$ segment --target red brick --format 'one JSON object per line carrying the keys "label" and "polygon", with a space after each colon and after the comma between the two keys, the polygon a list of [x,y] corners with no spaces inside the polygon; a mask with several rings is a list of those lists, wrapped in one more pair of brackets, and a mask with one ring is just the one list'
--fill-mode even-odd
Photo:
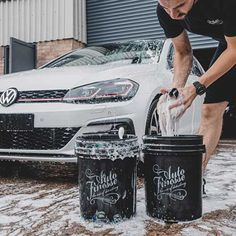
{"label": "red brick", "polygon": [[58,40],[46,42],[39,42],[37,45],[37,65],[38,67],[66,53],[76,48],[83,47],[85,46],[80,42],[73,39],[65,39],[63,40]]}

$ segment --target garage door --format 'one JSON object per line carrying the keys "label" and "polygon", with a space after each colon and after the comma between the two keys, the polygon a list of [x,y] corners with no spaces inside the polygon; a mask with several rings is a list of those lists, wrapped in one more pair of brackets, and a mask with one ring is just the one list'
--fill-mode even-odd
{"label": "garage door", "polygon": [[[151,39],[164,38],[163,32],[159,24],[156,14],[156,8],[157,0],[147,0],[143,1],[139,0],[87,0],[87,36],[89,45],[97,45],[117,41],[144,39]],[[194,48],[207,48],[216,46],[215,41],[205,37],[190,34],[191,41]]]}

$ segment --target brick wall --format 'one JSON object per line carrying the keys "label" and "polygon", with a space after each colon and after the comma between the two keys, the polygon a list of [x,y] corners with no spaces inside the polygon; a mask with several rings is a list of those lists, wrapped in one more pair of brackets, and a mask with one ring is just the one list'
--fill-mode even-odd
{"label": "brick wall", "polygon": [[[37,43],[37,67],[38,67],[72,50],[77,48],[81,48],[84,47],[84,44],[76,40],[72,39],[66,39],[62,40],[58,40],[45,42],[41,42]],[[4,60],[3,55],[4,57],[4,51],[3,47],[0,47],[0,74],[1,76],[4,72]]]}
{"label": "brick wall", "polygon": [[3,55],[4,57],[4,51],[3,47],[0,47],[0,74],[1,76],[4,72],[4,60]]}
{"label": "brick wall", "polygon": [[74,49],[84,47],[83,43],[73,39],[66,39],[62,40],[58,40],[46,42],[41,42],[37,43],[37,67],[38,67],[66,53]]}

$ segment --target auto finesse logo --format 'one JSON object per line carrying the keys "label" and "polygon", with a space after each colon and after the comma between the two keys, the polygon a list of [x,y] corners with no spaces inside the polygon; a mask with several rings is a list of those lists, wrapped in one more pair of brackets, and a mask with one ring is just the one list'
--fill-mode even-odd
{"label": "auto finesse logo", "polygon": [[207,20],[207,23],[213,25],[222,25],[223,24],[223,20],[219,19],[214,19],[216,20]]}
{"label": "auto finesse logo", "polygon": [[3,106],[7,107],[11,105],[15,102],[18,97],[18,90],[15,88],[11,88],[7,89],[5,92],[4,91],[0,97],[0,104]]}
{"label": "auto finesse logo", "polygon": [[178,166],[176,171],[173,171],[171,166],[169,167],[167,171],[160,169],[159,165],[154,165],[153,167],[153,171],[156,175],[153,180],[156,185],[157,189],[156,195],[158,200],[162,199],[163,195],[167,195],[168,196],[173,200],[184,200],[184,199],[187,195],[185,178],[185,170],[179,167]]}
{"label": "auto finesse logo", "polygon": [[97,175],[93,174],[91,170],[87,169],[85,172],[86,177],[90,180],[85,182],[87,186],[88,184],[89,188],[89,195],[87,198],[88,201],[90,201],[90,204],[94,204],[96,200],[99,200],[106,204],[116,204],[116,202],[120,199],[121,195],[117,193],[119,186],[118,188],[117,174],[111,171],[106,175],[103,170],[99,175]]}

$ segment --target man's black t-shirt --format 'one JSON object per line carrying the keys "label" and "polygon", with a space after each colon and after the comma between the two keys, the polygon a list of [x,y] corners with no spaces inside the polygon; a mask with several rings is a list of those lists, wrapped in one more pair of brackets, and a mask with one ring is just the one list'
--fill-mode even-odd
{"label": "man's black t-shirt", "polygon": [[170,17],[159,3],[157,9],[157,13],[159,20],[160,24],[164,30],[165,34],[167,38],[173,38],[177,36],[182,33],[184,29],[193,33],[211,37],[219,41],[225,41],[223,36],[233,37],[231,36],[236,36],[236,0],[198,0],[185,18],[184,20],[175,20]]}

